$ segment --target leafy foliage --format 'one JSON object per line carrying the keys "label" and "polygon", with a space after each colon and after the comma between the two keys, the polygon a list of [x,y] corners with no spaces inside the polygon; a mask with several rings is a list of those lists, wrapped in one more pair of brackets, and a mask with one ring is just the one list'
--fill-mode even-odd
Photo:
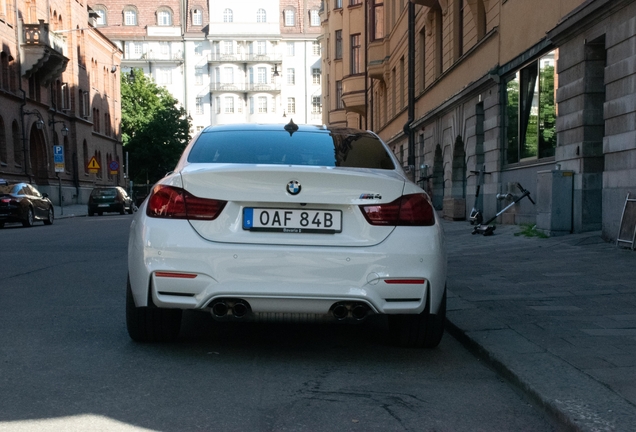
{"label": "leafy foliage", "polygon": [[132,75],[122,74],[121,87],[122,103],[122,139],[125,151],[129,152],[130,175],[132,180],[137,184],[149,182],[153,184],[174,168],[182,152],[190,138],[191,120],[184,108],[178,105],[178,101],[164,88],[158,86],[149,78],[144,75],[142,70],[133,70]]}

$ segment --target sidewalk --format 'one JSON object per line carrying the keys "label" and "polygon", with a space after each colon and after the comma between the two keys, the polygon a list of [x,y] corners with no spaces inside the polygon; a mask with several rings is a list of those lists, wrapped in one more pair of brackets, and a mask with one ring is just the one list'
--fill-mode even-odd
{"label": "sidewalk", "polygon": [[60,219],[72,217],[87,216],[88,209],[86,204],[74,204],[70,205],[65,205],[61,208],[58,204],[54,206],[54,211],[55,219]]}
{"label": "sidewalk", "polygon": [[636,431],[636,252],[602,241],[599,232],[545,238],[514,236],[521,231],[521,227],[500,225],[492,236],[471,235],[472,227],[468,222],[444,222],[449,258],[447,330],[472,349],[570,428],[585,431]]}

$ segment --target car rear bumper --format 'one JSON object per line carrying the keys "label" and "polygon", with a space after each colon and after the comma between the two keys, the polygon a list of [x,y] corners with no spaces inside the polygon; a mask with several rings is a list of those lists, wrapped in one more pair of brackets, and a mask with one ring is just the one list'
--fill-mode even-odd
{"label": "car rear bumper", "polygon": [[187,221],[153,219],[139,213],[131,226],[129,246],[129,275],[136,306],[147,306],[149,297],[156,306],[168,308],[205,309],[218,299],[232,298],[246,300],[254,313],[300,313],[327,314],[334,303],[344,301],[365,303],[374,313],[422,313],[429,296],[432,310],[436,310],[443,293],[446,277],[446,258],[441,227],[399,227],[382,244],[366,247],[331,247],[254,245],[211,242],[199,237]]}

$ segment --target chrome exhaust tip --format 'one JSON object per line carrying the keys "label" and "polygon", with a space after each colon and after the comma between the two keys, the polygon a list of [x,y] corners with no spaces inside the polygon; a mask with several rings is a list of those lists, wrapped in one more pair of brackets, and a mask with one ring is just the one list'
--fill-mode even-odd
{"label": "chrome exhaust tip", "polygon": [[218,301],[212,304],[212,313],[217,317],[223,317],[228,314],[229,309],[227,305],[224,301]]}
{"label": "chrome exhaust tip", "polygon": [[234,305],[232,309],[232,312],[235,317],[240,318],[244,316],[250,311],[250,307],[248,303],[242,300],[238,300]]}

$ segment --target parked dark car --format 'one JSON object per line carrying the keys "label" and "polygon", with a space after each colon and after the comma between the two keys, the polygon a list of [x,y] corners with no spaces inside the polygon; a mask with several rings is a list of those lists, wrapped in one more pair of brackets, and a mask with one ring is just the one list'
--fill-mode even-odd
{"label": "parked dark car", "polygon": [[92,216],[96,213],[101,216],[105,212],[117,212],[124,215],[127,212],[131,214],[133,213],[133,201],[122,187],[114,186],[101,186],[93,189],[90,195],[88,203],[88,215]]}
{"label": "parked dark car", "polygon": [[54,220],[54,208],[46,193],[40,193],[35,186],[25,183],[14,183],[0,179],[0,228],[4,227],[5,223],[10,222],[21,222],[24,227],[29,227],[33,225],[35,221],[43,221],[45,225],[51,225]]}

